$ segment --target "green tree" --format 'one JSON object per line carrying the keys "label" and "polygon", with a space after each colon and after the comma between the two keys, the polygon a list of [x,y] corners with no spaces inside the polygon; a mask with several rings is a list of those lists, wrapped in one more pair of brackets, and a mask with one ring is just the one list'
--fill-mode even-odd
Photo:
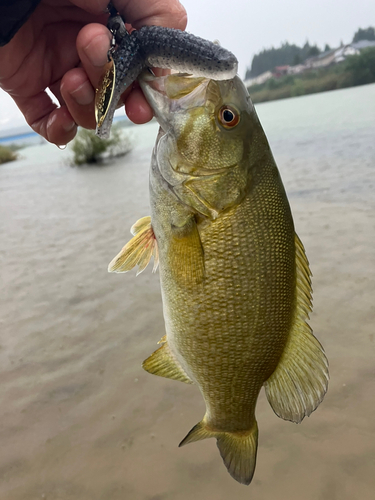
{"label": "green tree", "polygon": [[293,66],[295,66],[301,63],[301,58],[300,54],[296,54],[294,57],[293,62]]}
{"label": "green tree", "polygon": [[132,148],[131,142],[128,136],[124,136],[120,131],[118,124],[112,127],[110,139],[101,139],[95,135],[95,132],[91,130],[80,129],[72,145],[73,157],[72,163],[77,166],[85,164],[97,164],[102,162],[107,157],[111,157],[122,156],[129,152]]}
{"label": "green tree", "polygon": [[311,46],[309,50],[308,51],[308,57],[311,57],[316,56],[320,54],[320,51],[318,47],[316,46]]}
{"label": "green tree", "polygon": [[366,29],[361,29],[360,27],[354,35],[353,39],[353,43],[363,40],[375,41],[375,28],[373,27],[369,27]]}
{"label": "green tree", "polygon": [[18,155],[13,152],[10,148],[2,146],[0,146],[0,164],[16,160],[18,156]]}
{"label": "green tree", "polygon": [[375,47],[370,47],[365,49],[358,55],[354,55],[347,58],[345,62],[345,70],[349,73],[351,73],[351,79],[352,85],[361,85],[370,83],[375,82]]}

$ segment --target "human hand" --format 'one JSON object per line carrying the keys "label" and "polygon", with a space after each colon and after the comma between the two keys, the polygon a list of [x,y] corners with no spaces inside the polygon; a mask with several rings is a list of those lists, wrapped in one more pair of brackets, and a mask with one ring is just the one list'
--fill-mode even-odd
{"label": "human hand", "polygon": [[[42,0],[32,15],[6,46],[0,48],[0,86],[10,94],[32,128],[49,141],[58,145],[66,144],[74,138],[78,125],[87,128],[95,128],[94,105],[95,89],[98,84],[107,56],[111,37],[106,25],[108,16],[105,12],[109,0]],[[185,30],[187,21],[186,12],[178,0],[119,0],[114,2],[115,6],[126,19],[128,28],[139,28],[145,25],[158,25]],[[152,119],[152,111],[136,83],[122,95],[128,117],[135,123],[144,123]],[[45,91],[46,87],[50,89],[59,101],[60,107],[56,106]]]}

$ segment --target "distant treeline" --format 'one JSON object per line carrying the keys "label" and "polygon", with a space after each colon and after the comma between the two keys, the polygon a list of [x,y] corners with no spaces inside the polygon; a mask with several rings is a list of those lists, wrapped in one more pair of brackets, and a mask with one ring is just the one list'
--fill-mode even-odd
{"label": "distant treeline", "polygon": [[349,56],[343,63],[330,67],[308,71],[299,75],[287,75],[278,79],[272,78],[263,84],[251,86],[249,90],[253,102],[256,103],[286,98],[349,87],[367,84],[375,82],[375,47],[370,47],[361,51],[359,55]]}
{"label": "distant treeline", "polygon": [[359,28],[357,32],[355,34],[353,38],[353,43],[363,40],[375,41],[375,29],[374,27],[370,27],[366,29],[363,29]]}
{"label": "distant treeline", "polygon": [[[303,47],[302,47],[286,42],[279,48],[265,49],[253,57],[251,68],[246,71],[245,79],[253,78],[267,71],[272,71],[276,66],[291,65],[295,65],[299,64],[309,57],[317,55],[320,53],[320,49],[315,45],[311,46],[307,41]],[[326,50],[329,50],[328,45]]]}
{"label": "distant treeline", "polygon": [[[276,66],[291,65],[293,66],[304,62],[307,58],[318,55],[322,52],[330,51],[330,47],[327,43],[322,51],[317,45],[311,45],[307,41],[303,47],[285,42],[278,48],[265,49],[253,57],[251,68],[248,68],[246,72],[245,79],[253,78],[267,71],[273,71]],[[353,38],[353,43],[362,40],[375,40],[375,30],[372,26],[366,29],[358,29]]]}

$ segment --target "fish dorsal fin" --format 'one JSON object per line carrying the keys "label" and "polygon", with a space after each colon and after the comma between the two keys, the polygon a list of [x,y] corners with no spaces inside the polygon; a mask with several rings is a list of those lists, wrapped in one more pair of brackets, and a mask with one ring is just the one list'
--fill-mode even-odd
{"label": "fish dorsal fin", "polygon": [[153,353],[143,362],[142,367],[148,372],[155,375],[187,383],[192,384],[193,382],[179,365],[177,361],[173,357],[171,353],[166,339],[163,337],[159,343],[163,341],[163,345]]}
{"label": "fish dorsal fin", "polygon": [[327,390],[329,376],[328,371],[328,363],[322,346],[314,336],[310,327],[306,322],[312,309],[310,269],[303,245],[299,238],[295,234],[296,258],[296,285],[297,289],[295,317],[287,343],[276,370],[264,384],[268,400],[275,413],[281,418],[297,423],[301,422],[305,416],[309,416],[318,406],[322,400]]}
{"label": "fish dorsal fin", "polygon": [[140,219],[131,227],[131,232],[134,236],[123,248],[119,254],[112,260],[108,267],[108,272],[127,272],[137,265],[139,266],[137,273],[138,276],[146,267],[150,261],[152,256],[154,256],[154,263],[153,272],[155,272],[158,266],[159,260],[157,241],[156,240],[151,223],[151,217],[147,216]]}

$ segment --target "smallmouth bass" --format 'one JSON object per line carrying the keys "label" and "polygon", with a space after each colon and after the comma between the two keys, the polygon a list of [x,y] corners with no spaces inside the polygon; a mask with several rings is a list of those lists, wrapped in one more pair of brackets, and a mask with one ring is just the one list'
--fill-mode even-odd
{"label": "smallmouth bass", "polygon": [[160,342],[162,346],[143,363],[144,369],[153,374],[198,385],[206,404],[206,412],[202,420],[189,432],[180,445],[212,437],[216,438],[219,451],[231,476],[240,483],[249,484],[254,474],[258,439],[258,429],[255,413],[257,399],[262,386],[275,413],[283,419],[298,423],[315,410],[325,395],[328,383],[328,363],[321,345],[312,333],[307,321],[311,307],[311,283],[309,266],[302,243],[296,234],[287,197],[267,140],[245,87],[238,77],[223,81],[180,74],[157,78],[146,74],[139,81],[161,127],[152,156],[150,176],[151,217],[140,219],[132,228],[133,238],[109,265],[109,271],[126,272],[138,264],[141,273],[154,255],[154,271],[159,263],[166,333]]}

